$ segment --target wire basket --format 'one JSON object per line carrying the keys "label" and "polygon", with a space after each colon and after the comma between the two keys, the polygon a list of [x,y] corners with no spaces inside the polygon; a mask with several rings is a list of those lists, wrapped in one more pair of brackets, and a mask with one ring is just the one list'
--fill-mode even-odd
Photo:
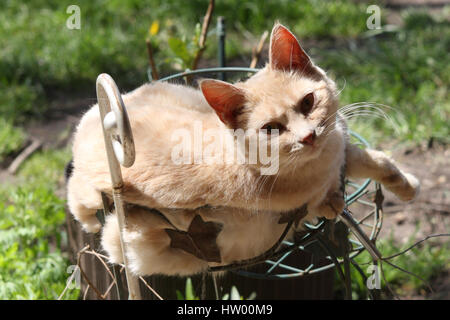
{"label": "wire basket", "polygon": [[[256,257],[228,265],[211,267],[206,271],[232,271],[244,276],[260,279],[288,279],[321,272],[335,267],[345,284],[347,297],[351,297],[350,262],[365,277],[360,268],[354,263],[353,258],[365,250],[369,252],[376,264],[382,257],[374,244],[382,225],[382,211],[381,207],[383,199],[380,186],[369,179],[361,182],[345,181],[345,195],[346,207],[336,220],[321,219],[316,224],[304,223],[303,231],[294,233],[293,241],[286,241],[286,237],[294,221],[288,221],[281,237],[268,251]],[[121,167],[131,167],[135,159],[134,141],[125,106],[114,80],[108,74],[101,74],[97,80],[97,91],[110,173],[113,184],[113,197],[115,210],[117,214],[120,228],[126,225],[126,205],[122,198],[123,186]],[[193,83],[194,77],[211,73],[219,74],[221,79],[225,79],[225,74],[242,79],[259,70],[249,68],[213,68],[182,72],[157,81],[164,81],[182,79],[189,84]],[[140,299],[139,282],[142,278],[130,273],[125,253],[127,249],[120,233],[128,291],[130,299]],[[368,142],[356,133],[351,133],[351,140],[363,147],[369,147]],[[294,256],[310,257],[307,264],[298,264]],[[108,201],[104,198],[104,209],[100,216],[110,212]],[[251,271],[247,268],[256,265],[264,266],[263,271]],[[118,274],[115,266],[113,271],[116,279]],[[123,295],[118,288],[118,296],[123,298]],[[342,263],[345,271],[340,268]],[[355,212],[354,216],[349,209]]]}

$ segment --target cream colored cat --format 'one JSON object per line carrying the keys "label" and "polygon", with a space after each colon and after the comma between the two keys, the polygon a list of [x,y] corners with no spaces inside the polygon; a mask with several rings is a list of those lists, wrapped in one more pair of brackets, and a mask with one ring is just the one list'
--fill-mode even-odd
{"label": "cream colored cat", "polygon": [[[308,218],[324,216],[329,219],[335,218],[344,208],[343,196],[340,190],[340,174],[342,166],[346,163],[346,175],[353,178],[370,178],[380,182],[401,199],[407,201],[413,199],[418,190],[419,183],[414,176],[404,173],[382,152],[362,149],[349,143],[345,123],[337,113],[338,101],[336,86],[323,70],[314,65],[291,32],[277,23],[272,30],[270,46],[270,60],[266,67],[244,82],[231,84],[215,80],[203,80],[200,84],[201,90],[167,83],[147,84],[123,96],[132,127],[136,150],[136,161],[132,167],[122,169],[125,186],[124,199],[130,203],[159,210],[166,218],[139,207],[130,210],[124,237],[129,247],[128,255],[133,272],[144,275],[159,273],[185,275],[200,272],[210,265],[219,265],[253,257],[270,248],[280,235],[285,225],[278,223],[279,213],[290,211],[308,204]],[[77,128],[73,145],[74,171],[68,183],[68,202],[70,210],[87,232],[98,232],[101,227],[95,216],[96,210],[102,208],[100,192],[112,193],[98,106],[94,105],[85,115]],[[233,162],[212,164],[193,160],[186,164],[174,164],[172,151],[179,142],[171,138],[172,132],[182,129],[194,136],[195,124],[201,122],[204,132],[214,129],[231,136],[231,129],[242,129],[273,143],[278,129],[279,169],[275,175],[261,175],[261,162],[254,164]],[[200,215],[203,220],[223,224],[216,241],[220,251],[220,260],[208,262],[178,248],[171,247],[171,241],[165,229],[187,230],[195,215]],[[112,262],[122,262],[116,217],[112,215],[107,218],[103,233],[102,244]],[[245,143],[254,137],[248,133]],[[219,157],[218,153],[212,153],[212,158]]]}

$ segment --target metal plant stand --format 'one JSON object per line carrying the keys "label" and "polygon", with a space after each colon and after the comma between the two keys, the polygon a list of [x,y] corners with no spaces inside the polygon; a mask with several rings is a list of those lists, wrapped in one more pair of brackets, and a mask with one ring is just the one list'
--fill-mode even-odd
{"label": "metal plant stand", "polygon": [[[105,145],[112,184],[112,192],[115,209],[121,231],[125,228],[127,215],[125,207],[125,203],[122,198],[123,181],[120,166],[131,167],[135,160],[135,153],[133,137],[126,110],[119,91],[113,79],[108,74],[100,74],[97,79],[97,96],[102,123]],[[120,240],[127,281],[129,296],[129,300],[140,300],[139,279],[129,271],[125,244],[122,233],[120,232]],[[109,212],[105,206],[107,202],[103,200],[104,206],[104,211]]]}

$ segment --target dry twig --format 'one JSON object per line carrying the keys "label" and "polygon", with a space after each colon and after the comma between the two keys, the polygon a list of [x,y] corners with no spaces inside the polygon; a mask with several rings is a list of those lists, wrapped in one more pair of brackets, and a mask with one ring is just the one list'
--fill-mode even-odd
{"label": "dry twig", "polygon": [[99,290],[95,287],[85,273],[82,267],[81,266],[81,258],[82,254],[86,252],[90,247],[89,245],[86,245],[83,249],[78,252],[77,257],[77,265],[83,278],[85,279],[89,286],[90,287],[93,289],[99,299],[104,300],[103,296]]}
{"label": "dry twig", "polygon": [[85,292],[84,292],[82,300],[86,300],[87,295],[90,287],[89,284],[86,286]]}
{"label": "dry twig", "polygon": [[139,276],[140,279],[144,284],[158,299],[163,300],[164,300],[152,287],[148,284],[142,276]]}
{"label": "dry twig", "polygon": [[152,72],[152,78],[153,80],[157,80],[159,79],[159,75],[156,66],[153,56],[152,44],[151,43],[150,39],[146,39],[146,44],[149,61],[149,64],[151,68]]}
{"label": "dry twig", "polygon": [[8,168],[8,172],[11,174],[15,174],[18,169],[22,163],[34,153],[42,147],[42,142],[39,140],[33,140],[32,143],[19,154],[10,165]]}
{"label": "dry twig", "polygon": [[[83,294],[83,300],[85,300],[87,296],[89,289],[93,289],[99,299],[104,300],[110,292],[115,285],[117,285],[117,280],[110,270],[106,262],[107,258],[106,256],[95,251],[91,249],[89,245],[87,245],[78,252],[77,259],[77,266],[83,278],[86,280],[87,284],[86,288]],[[103,294],[93,284],[87,276],[84,271],[81,267],[80,259],[83,254],[94,255],[102,264],[107,271],[111,278],[112,282]],[[163,300],[163,299],[146,281],[143,277],[139,276],[139,278],[144,284],[158,299]],[[58,298],[59,301],[63,297],[66,292],[71,281],[75,274],[76,269],[69,279],[67,284],[65,288]],[[123,268],[121,268],[120,273],[124,270],[124,264],[117,264]]]}
{"label": "dry twig", "polygon": [[99,254],[93,250],[89,250],[91,251],[86,251],[86,253],[92,254],[96,256],[100,261],[103,265],[109,274],[113,281],[113,283],[116,283],[116,280],[114,276],[105,262]]}
{"label": "dry twig", "polygon": [[198,42],[199,47],[194,58],[192,66],[192,70],[196,70],[198,65],[198,63],[206,47],[205,46],[207,35],[208,30],[211,20],[214,9],[215,2],[214,0],[210,0],[207,10],[207,11],[204,17],[202,27],[201,34],[199,40],[199,44]]}
{"label": "dry twig", "polygon": [[252,53],[252,59],[249,68],[255,68],[261,55],[261,54],[264,44],[265,41],[268,36],[268,31],[266,30],[262,35],[257,46],[253,48]]}

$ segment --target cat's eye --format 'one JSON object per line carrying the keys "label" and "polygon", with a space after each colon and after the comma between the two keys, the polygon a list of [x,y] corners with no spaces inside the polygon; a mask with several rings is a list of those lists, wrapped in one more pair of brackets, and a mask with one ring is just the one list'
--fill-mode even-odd
{"label": "cat's eye", "polygon": [[266,124],[260,129],[262,129],[267,130],[267,134],[272,134],[273,129],[274,130],[278,130],[279,134],[281,134],[281,133],[285,128],[281,123],[275,122],[270,122]]}
{"label": "cat's eye", "polygon": [[304,115],[306,115],[310,113],[314,105],[314,94],[312,93],[308,93],[301,101],[299,107],[299,111]]}

